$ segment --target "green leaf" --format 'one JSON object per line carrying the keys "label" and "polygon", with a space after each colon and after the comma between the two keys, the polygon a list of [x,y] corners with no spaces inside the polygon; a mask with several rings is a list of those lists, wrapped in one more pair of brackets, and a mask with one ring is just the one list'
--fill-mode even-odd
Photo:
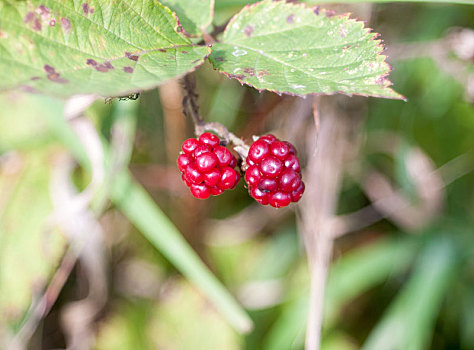
{"label": "green leaf", "polygon": [[[474,4],[474,0],[325,0],[323,2],[316,0],[301,0],[298,2],[303,2],[307,4],[319,4],[323,3],[327,4],[332,3],[342,4],[363,3],[385,3],[408,2],[417,3],[422,2],[437,3],[460,4]],[[217,13],[221,11],[225,11],[236,8],[241,7],[245,5],[257,2],[256,0],[219,0],[215,5],[215,10]]]}
{"label": "green leaf", "polygon": [[210,51],[210,47],[193,45],[189,39],[182,33],[182,29],[173,13],[167,8],[155,1],[116,1],[96,0],[85,2],[48,0],[40,1],[0,1],[0,91],[16,88],[21,88],[27,91],[38,91],[63,97],[82,93],[97,94],[105,96],[114,96],[154,87],[166,80],[181,75],[203,63]]}
{"label": "green leaf", "polygon": [[[337,4],[345,3],[349,4],[354,3],[386,3],[407,2],[420,3],[420,2],[436,3],[459,4],[474,4],[474,0],[346,0],[342,1],[338,0],[325,0],[324,3],[339,3]],[[319,1],[313,0],[308,1],[308,3],[320,3]]]}
{"label": "green leaf", "polygon": [[214,8],[214,0],[162,0],[161,2],[175,12],[186,33],[193,35],[199,35],[212,23]]}
{"label": "green leaf", "polygon": [[375,40],[377,35],[364,27],[363,23],[352,19],[348,15],[334,16],[332,12],[284,2],[266,0],[244,8],[229,22],[220,43],[214,44],[210,59],[215,68],[228,76],[258,89],[264,89],[276,92],[298,95],[343,93],[400,99],[404,98],[390,88],[391,83],[387,78],[390,68],[381,52],[383,48],[379,40]]}

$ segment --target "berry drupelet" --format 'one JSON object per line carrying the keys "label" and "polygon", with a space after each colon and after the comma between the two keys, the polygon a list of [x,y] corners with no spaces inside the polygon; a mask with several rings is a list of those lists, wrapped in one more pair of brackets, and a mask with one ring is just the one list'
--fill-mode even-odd
{"label": "berry drupelet", "polygon": [[270,205],[276,208],[288,206],[292,202],[298,202],[304,192],[305,186],[301,178],[301,171],[299,161],[296,155],[296,150],[292,144],[286,141],[281,141],[272,135],[266,135],[261,137],[251,145],[246,162],[249,166],[245,174],[245,180],[248,185],[249,194],[258,202],[263,205]]}
{"label": "berry drupelet", "polygon": [[240,179],[240,174],[234,169],[237,164],[236,159],[226,147],[220,145],[220,140],[216,135],[206,132],[201,135],[199,139],[191,138],[187,139],[182,145],[182,152],[178,157],[177,164],[179,169],[182,173],[182,178],[185,183],[190,189],[192,194],[199,199],[205,199],[212,195],[218,195],[222,193],[226,190],[235,188]]}

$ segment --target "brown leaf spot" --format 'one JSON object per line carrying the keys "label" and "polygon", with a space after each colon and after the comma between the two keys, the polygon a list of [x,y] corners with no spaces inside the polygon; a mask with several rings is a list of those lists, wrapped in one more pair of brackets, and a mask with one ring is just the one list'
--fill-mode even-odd
{"label": "brown leaf spot", "polygon": [[228,74],[228,77],[231,78],[242,80],[246,78],[246,76],[242,74]]}
{"label": "brown leaf spot", "polygon": [[132,53],[126,52],[125,51],[125,56],[131,60],[136,61],[138,61],[139,57],[140,56],[134,55],[130,54]]}
{"label": "brown leaf spot", "polygon": [[254,28],[255,27],[248,25],[244,28],[244,32],[248,38],[249,37],[253,34]]}
{"label": "brown leaf spot", "polygon": [[286,22],[289,24],[293,24],[294,22],[294,14],[291,14],[286,18]]}
{"label": "brown leaf spot", "polygon": [[129,73],[133,73],[134,69],[132,67],[126,66],[128,67],[123,67],[124,72]]}
{"label": "brown leaf spot", "polygon": [[85,15],[88,15],[89,13],[89,4],[87,3],[83,3],[82,6],[83,11]]}
{"label": "brown leaf spot", "polygon": [[56,73],[51,73],[47,75],[48,79],[52,81],[57,83],[64,84],[69,82],[68,80],[61,77],[60,78],[60,74],[55,72]]}
{"label": "brown leaf spot", "polygon": [[110,70],[108,69],[103,65],[101,64],[96,66],[95,65],[95,69],[99,72],[107,72]]}
{"label": "brown leaf spot", "polygon": [[35,81],[33,80],[38,80],[41,78],[37,76],[33,76],[35,77],[32,77],[29,79]]}
{"label": "brown leaf spot", "polygon": [[264,69],[266,70],[262,70],[257,73],[257,76],[260,78],[267,75],[271,75],[270,74],[268,69]]}
{"label": "brown leaf spot", "polygon": [[193,61],[192,64],[194,64],[198,63],[201,59],[197,59]]}
{"label": "brown leaf spot", "polygon": [[63,29],[66,33],[67,34],[69,34],[71,30],[71,24],[69,20],[70,19],[65,18],[61,18],[61,25]]}
{"label": "brown leaf spot", "polygon": [[112,69],[114,69],[114,68],[110,62],[104,62],[106,63],[99,64],[95,66],[94,66],[97,71],[102,72],[107,72]]}
{"label": "brown leaf spot", "polygon": [[40,5],[39,7],[38,5],[38,10],[41,15],[45,15],[45,16],[50,14],[50,12],[49,8],[45,7],[44,5]]}
{"label": "brown leaf spot", "polygon": [[163,52],[161,53],[165,53],[168,52],[164,49],[160,49],[157,51]]}
{"label": "brown leaf spot", "polygon": [[93,59],[87,59],[86,63],[87,65],[96,66],[97,64],[97,62]]}
{"label": "brown leaf spot", "polygon": [[40,21],[36,16],[33,20],[33,21],[30,25],[32,29],[37,31],[41,31],[42,26]]}
{"label": "brown leaf spot", "polygon": [[313,11],[315,15],[319,15],[320,13],[320,6],[316,6]]}
{"label": "brown leaf spot", "polygon": [[36,15],[32,12],[28,12],[25,16],[24,21],[24,23],[28,23],[33,20],[33,19],[35,16]]}
{"label": "brown leaf spot", "polygon": [[244,68],[243,72],[244,70],[244,74],[245,73],[252,77],[255,76],[255,69],[249,67],[245,67],[247,68]]}
{"label": "brown leaf spot", "polygon": [[55,73],[55,68],[51,66],[46,64],[46,65],[43,66],[44,71],[49,74],[51,74]]}
{"label": "brown leaf spot", "polygon": [[217,61],[221,62],[225,61],[225,58],[221,57],[217,57],[216,60]]}
{"label": "brown leaf spot", "polygon": [[50,20],[49,25],[53,27],[54,27],[56,23],[56,21],[54,18]]}
{"label": "brown leaf spot", "polygon": [[180,51],[184,54],[187,54],[189,52],[185,51]]}
{"label": "brown leaf spot", "polygon": [[[61,75],[55,71],[55,68],[49,65],[44,65],[43,68],[44,70],[47,74],[47,78],[52,81],[58,83],[63,83],[61,84],[68,83],[68,80],[65,79],[59,76]],[[36,80],[34,79],[32,78],[32,80]]]}

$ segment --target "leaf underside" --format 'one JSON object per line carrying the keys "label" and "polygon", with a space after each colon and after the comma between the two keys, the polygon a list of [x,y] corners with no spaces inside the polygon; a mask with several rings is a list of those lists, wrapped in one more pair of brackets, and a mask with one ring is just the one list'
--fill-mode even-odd
{"label": "leaf underside", "polygon": [[175,15],[167,8],[156,1],[120,1],[114,0],[66,1],[50,0],[38,1],[0,1],[0,91],[18,88],[33,92],[37,91],[65,97],[75,94],[96,94],[104,96],[115,96],[154,87],[167,80],[185,73],[202,64],[210,52],[210,47],[193,45],[189,39],[184,35]]}
{"label": "leaf underside", "polygon": [[258,89],[297,95],[342,93],[401,99],[404,98],[390,88],[391,82],[386,78],[391,68],[385,61],[385,56],[381,54],[383,48],[379,40],[375,40],[377,34],[364,27],[364,23],[351,19],[347,15],[335,16],[332,12],[284,2],[266,0],[253,5],[247,6],[230,21],[219,43],[214,44],[210,59],[215,69],[228,76]]}

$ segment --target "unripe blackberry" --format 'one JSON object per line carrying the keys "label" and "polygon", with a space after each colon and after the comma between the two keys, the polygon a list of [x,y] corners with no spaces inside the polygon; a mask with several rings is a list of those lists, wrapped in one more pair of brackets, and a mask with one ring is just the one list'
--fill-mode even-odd
{"label": "unripe blackberry", "polygon": [[263,205],[270,205],[276,208],[284,207],[293,202],[299,201],[304,191],[305,187],[303,183],[299,161],[296,155],[296,150],[292,144],[287,141],[281,141],[272,135],[264,135],[254,142],[250,147],[247,159],[248,168],[245,174],[245,180],[248,186],[249,194],[258,202]]}
{"label": "unripe blackberry", "polygon": [[240,174],[234,169],[237,164],[236,159],[228,149],[220,145],[220,140],[216,135],[206,132],[201,135],[199,139],[191,138],[183,142],[182,147],[182,151],[177,160],[177,165],[182,174],[183,182],[190,188],[191,192],[196,198],[205,199],[212,195],[218,195],[224,192],[224,190],[235,188],[240,179]]}

